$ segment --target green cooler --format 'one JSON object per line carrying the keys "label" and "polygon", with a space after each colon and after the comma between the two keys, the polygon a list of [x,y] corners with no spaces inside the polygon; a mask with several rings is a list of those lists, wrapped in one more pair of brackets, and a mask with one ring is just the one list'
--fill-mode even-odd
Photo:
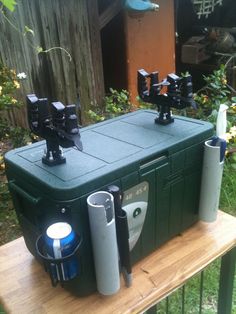
{"label": "green cooler", "polygon": [[83,143],[83,151],[81,152],[73,148],[65,149],[66,163],[52,167],[42,163],[41,159],[45,146],[45,141],[10,151],[5,157],[7,175],[10,189],[27,248],[40,261],[35,246],[38,236],[44,232],[48,226],[55,222],[62,221],[68,222],[76,232],[80,234],[83,240],[79,252],[80,273],[77,277],[64,283],[65,287],[77,295],[86,295],[96,290],[96,283],[87,204],[87,197],[97,191],[106,191],[110,185],[117,185],[122,192],[122,207],[127,208],[130,214],[128,218],[128,224],[131,230],[135,224],[139,226],[137,231],[130,230],[131,246],[131,260],[132,264],[143,258],[159,247],[168,240],[179,234],[198,220],[198,212],[204,142],[213,135],[213,126],[209,123],[184,117],[176,116],[173,124],[161,125],[154,123],[157,111],[147,110],[140,110],[81,129],[81,139]]}

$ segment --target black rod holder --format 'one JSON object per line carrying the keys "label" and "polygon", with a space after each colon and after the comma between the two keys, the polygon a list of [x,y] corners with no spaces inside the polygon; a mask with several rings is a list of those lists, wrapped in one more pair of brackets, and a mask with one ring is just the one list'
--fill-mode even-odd
{"label": "black rod holder", "polygon": [[[154,122],[164,125],[174,122],[174,120],[171,114],[171,107],[178,109],[182,109],[191,106],[196,108],[196,104],[193,98],[192,82],[192,78],[189,74],[183,77],[180,77],[173,73],[169,74],[163,81],[159,82],[158,72],[147,73],[144,69],[139,69],[137,75],[138,93],[140,98],[145,102],[151,103],[157,105],[158,115]],[[161,90],[165,87],[167,92],[161,94]]]}
{"label": "black rod holder", "polygon": [[62,164],[66,162],[66,160],[60,147],[67,148],[75,146],[78,150],[82,151],[83,149],[78,124],[75,105],[64,106],[61,102],[52,102],[50,107],[47,98],[43,98],[39,99],[35,94],[32,94],[27,96],[27,106],[29,127],[33,133],[45,139],[46,141],[46,148],[45,153],[42,158],[42,163],[52,166]]}

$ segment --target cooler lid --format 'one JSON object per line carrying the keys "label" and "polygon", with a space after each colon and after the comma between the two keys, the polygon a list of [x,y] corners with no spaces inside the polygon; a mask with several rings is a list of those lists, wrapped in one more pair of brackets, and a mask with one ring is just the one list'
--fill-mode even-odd
{"label": "cooler lid", "polygon": [[140,162],[149,156],[160,152],[164,152],[168,155],[199,142],[211,136],[213,127],[210,123],[183,117],[175,117],[175,122],[165,126],[156,124],[154,121],[157,112],[149,110],[141,110],[81,129],[81,139],[84,147],[83,153],[73,148],[63,150],[66,158],[66,163],[61,165],[50,167],[42,163],[41,159],[45,148],[45,141],[41,142],[14,150],[6,154],[6,162],[8,171],[15,171],[33,184],[39,185],[48,193],[59,193],[63,190],[71,191],[67,197],[78,197],[78,186],[88,185],[88,190],[91,189],[91,183],[96,181],[100,178],[112,173],[111,179],[116,179],[131,172],[139,169]]}

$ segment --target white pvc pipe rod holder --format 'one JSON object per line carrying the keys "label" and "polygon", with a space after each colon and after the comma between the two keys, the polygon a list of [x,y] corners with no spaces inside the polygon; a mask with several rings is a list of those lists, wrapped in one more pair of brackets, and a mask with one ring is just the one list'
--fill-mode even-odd
{"label": "white pvc pipe rod holder", "polygon": [[115,216],[114,209],[114,202],[112,194],[105,191],[99,191],[90,195],[87,199],[90,227],[93,251],[97,286],[99,292],[104,295],[111,295],[117,292],[120,288],[119,258],[116,234]]}
{"label": "white pvc pipe rod holder", "polygon": [[207,222],[212,222],[216,220],[219,203],[221,188],[222,177],[223,171],[224,161],[220,161],[220,147],[216,146],[210,146],[211,140],[205,142],[203,163],[201,187],[199,209],[199,216],[200,220]]}

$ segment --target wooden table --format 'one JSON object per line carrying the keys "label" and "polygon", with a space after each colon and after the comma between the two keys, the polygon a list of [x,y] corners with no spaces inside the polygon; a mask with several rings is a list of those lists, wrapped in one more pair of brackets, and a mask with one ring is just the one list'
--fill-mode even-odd
{"label": "wooden table", "polygon": [[27,250],[22,237],[18,239],[0,247],[0,301],[8,313],[64,313],[123,313],[134,313],[141,312],[155,304],[185,282],[191,277],[202,270],[218,257],[225,255],[223,259],[224,278],[221,282],[220,295],[223,299],[220,312],[226,314],[226,310],[230,305],[230,296],[225,298],[225,293],[232,288],[232,270],[235,262],[236,230],[236,218],[219,211],[217,221],[211,224],[199,222],[179,236],[171,240],[156,251],[138,263],[133,268],[133,285],[129,288],[124,287],[123,280],[121,289],[116,295],[108,297],[101,296],[97,293],[87,297],[77,298],[71,295],[60,286],[52,287],[48,276]]}

